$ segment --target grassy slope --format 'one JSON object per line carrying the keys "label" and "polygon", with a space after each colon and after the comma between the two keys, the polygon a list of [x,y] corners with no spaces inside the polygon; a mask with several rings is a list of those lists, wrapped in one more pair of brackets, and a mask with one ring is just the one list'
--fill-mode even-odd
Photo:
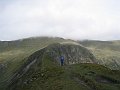
{"label": "grassy slope", "polygon": [[120,41],[81,41],[80,43],[85,46],[92,51],[92,52],[98,60],[98,63],[109,67],[113,69],[120,69]]}
{"label": "grassy slope", "polygon": [[0,77],[0,89],[4,89],[2,88],[6,87],[6,84],[8,83],[6,83],[17,69],[24,63],[28,56],[29,56],[33,53],[42,48],[48,45],[53,43],[67,41],[71,41],[69,40],[65,40],[61,38],[54,38],[42,37],[38,38],[40,37],[36,38],[30,38],[21,40],[13,41],[8,41],[0,42],[0,64],[4,64],[4,68],[2,70],[1,68]]}
{"label": "grassy slope", "polygon": [[[9,88],[8,90],[119,90],[120,88],[120,72],[118,71],[113,71],[101,65],[91,64],[77,64],[65,66],[62,67],[54,63],[52,59],[49,56],[45,55],[44,56],[41,65],[33,69],[33,68],[26,74],[22,77],[16,82],[14,83],[11,89]],[[98,80],[96,79],[100,77],[101,77],[99,81],[99,78]],[[27,83],[25,82],[26,80],[27,82]],[[14,86],[17,85],[16,87]],[[104,82],[105,81],[107,82]]]}
{"label": "grassy slope", "polygon": [[[4,69],[0,69],[1,70],[0,75],[0,90],[5,88],[7,83],[5,82],[8,81],[13,74],[26,60],[29,55],[31,55],[31,54],[39,49],[40,49],[48,45],[49,44],[55,43],[58,42],[64,42],[68,41],[68,42],[72,40],[65,40],[61,38],[51,38],[43,37],[41,38],[34,38],[14,41],[9,41],[1,42],[0,40],[0,64],[4,63],[2,64],[4,64]],[[118,52],[119,49],[118,48],[117,50],[115,45],[114,47],[114,51],[116,50],[116,53],[114,55],[119,56],[119,52],[118,54],[119,50]],[[116,46],[116,43],[119,48],[119,43],[117,42],[115,42],[115,44]],[[100,47],[100,52],[98,52],[98,54],[96,56],[99,54],[101,54],[101,49]],[[112,49],[108,50],[112,53],[114,53],[111,51],[110,50]],[[91,50],[93,50],[94,44]],[[105,48],[105,50],[103,49],[105,52],[106,50]],[[107,48],[108,43],[106,46]],[[93,53],[96,54],[96,53],[97,52]],[[104,62],[106,61],[105,59]],[[107,64],[110,65],[112,64]],[[85,43],[84,45],[86,45]],[[101,44],[100,46],[102,46]],[[94,51],[96,51],[95,49]],[[110,54],[112,55],[114,54]]]}

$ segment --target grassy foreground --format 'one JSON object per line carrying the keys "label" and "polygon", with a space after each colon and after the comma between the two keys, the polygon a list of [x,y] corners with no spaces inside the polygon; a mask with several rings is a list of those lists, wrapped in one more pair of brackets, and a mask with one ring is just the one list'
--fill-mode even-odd
{"label": "grassy foreground", "polygon": [[43,63],[38,63],[31,67],[29,71],[25,74],[19,78],[17,79],[10,85],[9,86],[7,90],[120,90],[120,72],[118,71],[114,71],[105,67],[101,65],[95,64],[87,64],[89,63],[83,64],[77,64],[64,66],[60,66],[54,62],[53,63],[53,59],[46,55],[44,55],[42,62]]}

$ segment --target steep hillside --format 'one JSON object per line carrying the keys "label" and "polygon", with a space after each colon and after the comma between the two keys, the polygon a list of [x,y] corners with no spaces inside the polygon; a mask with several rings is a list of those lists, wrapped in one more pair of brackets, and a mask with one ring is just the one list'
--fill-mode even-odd
{"label": "steep hillside", "polygon": [[[28,58],[24,65],[17,71],[15,73],[12,79],[9,81],[10,83],[7,88],[7,90],[119,90],[120,88],[120,72],[118,71],[113,71],[103,66],[95,64],[95,59],[93,55],[85,48],[79,45],[63,44],[52,44],[47,47],[40,50],[36,52],[29,57]],[[64,66],[60,66],[60,56],[64,56],[65,58]],[[78,63],[85,63],[83,64],[76,64]],[[89,64],[84,64],[87,63]]]}
{"label": "steep hillside", "polygon": [[[9,82],[13,76],[18,70],[23,65],[30,60],[27,59],[31,58],[29,56],[35,52],[42,49],[42,50],[47,47],[47,50],[53,52],[47,56],[51,56],[52,58],[52,60],[59,61],[59,57],[60,55],[65,57],[66,62],[65,65],[69,65],[79,63],[97,63],[108,67],[112,69],[120,69],[120,41],[111,41],[107,42],[97,41],[85,41],[79,42],[79,43],[73,40],[66,39],[55,37],[57,38],[49,37],[38,37],[34,38],[30,38],[13,41],[0,41],[0,90],[5,90],[5,88],[9,83]],[[58,43],[59,44],[54,44],[54,43]],[[56,62],[57,64],[59,63],[57,62]],[[87,50],[86,48],[87,46]],[[82,44],[79,44],[80,43]],[[70,49],[71,48],[73,49]]]}
{"label": "steep hillside", "polygon": [[24,39],[13,41],[0,41],[0,90],[5,88],[3,87],[6,87],[6,83],[12,76],[17,69],[27,60],[28,56],[29,56],[33,53],[45,47],[50,44],[64,42],[72,42],[72,40],[66,40],[62,38],[58,38],[46,37],[38,37],[34,38],[30,38]]}
{"label": "steep hillside", "polygon": [[95,56],[98,61],[98,63],[103,65],[107,66],[112,69],[120,69],[120,41],[92,41],[86,40],[88,41],[80,41],[79,43],[88,48]]}
{"label": "steep hillside", "polygon": [[61,44],[57,43],[59,44],[55,44],[49,45],[50,46],[46,47],[47,49],[47,53],[49,53],[49,55],[57,61],[59,61],[60,56],[63,56],[65,59],[65,64],[67,65],[79,63],[96,63],[96,59],[94,57],[92,53],[91,55],[91,52],[84,47],[79,45],[66,43]]}

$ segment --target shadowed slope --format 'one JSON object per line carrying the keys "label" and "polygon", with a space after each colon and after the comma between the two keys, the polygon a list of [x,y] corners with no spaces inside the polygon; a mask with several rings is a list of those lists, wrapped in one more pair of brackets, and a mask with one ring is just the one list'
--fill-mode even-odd
{"label": "shadowed slope", "polygon": [[[93,55],[85,48],[79,45],[63,44],[52,44],[45,48],[36,52],[30,56],[24,65],[20,68],[18,72],[16,72],[11,81],[10,80],[11,85],[15,86],[11,89],[19,90],[19,84],[21,88],[23,85],[24,87],[25,83],[29,83],[33,81],[37,76],[34,76],[34,75],[31,77],[32,74],[39,73],[38,76],[38,78],[40,73],[41,75],[42,69],[46,68],[49,69],[53,67],[58,67],[58,71],[53,72],[55,73],[59,72],[59,68],[63,69],[60,66],[60,61],[59,59],[61,55],[64,56],[65,60],[64,64],[67,65],[81,63],[95,63],[95,59]],[[29,78],[33,78],[31,79],[29,81]],[[54,71],[54,68],[53,69]]]}
{"label": "shadowed slope", "polygon": [[[116,71],[117,74],[113,73],[115,72],[101,65],[94,64],[94,56],[85,48],[78,45],[58,44],[53,44],[43,49],[36,52],[30,56],[26,62],[15,74],[10,82],[9,86],[8,86],[7,90],[119,90],[120,88],[120,72],[118,71]],[[62,54],[65,58],[65,64],[64,66],[60,66],[59,58]],[[76,56],[74,55],[78,55],[78,58],[76,58],[76,62],[74,64],[72,63],[74,60]],[[84,64],[76,64],[79,63],[83,63],[84,60]],[[86,58],[89,58],[88,61],[86,61]],[[85,64],[85,60],[87,63],[88,64]],[[69,49],[69,54],[68,52]]]}

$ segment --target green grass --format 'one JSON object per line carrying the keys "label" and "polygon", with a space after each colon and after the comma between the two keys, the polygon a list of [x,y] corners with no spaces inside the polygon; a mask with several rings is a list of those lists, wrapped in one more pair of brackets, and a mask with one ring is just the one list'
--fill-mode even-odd
{"label": "green grass", "polygon": [[[18,79],[12,84],[8,90],[119,90],[120,88],[120,73],[119,71],[115,71],[115,72],[108,68],[101,65],[95,64],[77,64],[65,66],[59,66],[59,64],[56,64],[56,62],[46,54],[43,54],[42,61],[37,63],[33,65],[27,73]],[[98,77],[105,77],[101,79],[104,79],[108,81],[107,83],[97,81],[96,78]]]}
{"label": "green grass", "polygon": [[[16,71],[24,64],[29,56],[33,53],[45,47],[50,44],[62,42],[75,42],[71,40],[67,40],[60,38],[53,38],[43,37],[40,37],[36,38],[30,38],[21,40],[11,41],[0,41],[0,65],[3,64],[6,66],[1,70],[0,68],[0,90],[4,90],[7,85],[9,84],[8,82]],[[34,87],[34,90],[37,90],[41,88],[42,89],[48,85],[49,85],[48,90],[53,88],[54,85],[55,87],[54,88],[59,87],[59,90],[62,88],[60,87],[64,87],[63,90],[69,89],[70,90],[80,90],[81,87],[81,90],[87,90],[88,88],[87,86],[87,89],[84,85],[80,84],[74,80],[70,78],[73,76],[67,67],[59,67],[59,65],[54,67],[53,67],[55,63],[50,62],[49,59],[45,59],[47,60],[43,62],[43,64],[42,68],[44,72],[45,73],[49,76],[55,72],[59,74],[59,72],[56,72],[56,70],[61,71],[62,69],[63,73],[59,76],[58,76],[52,77],[54,79],[49,79],[44,81],[47,83],[42,84],[41,86],[43,85],[43,87],[40,87],[39,83],[38,85],[39,79],[40,81],[42,77],[40,75],[38,82],[32,82],[35,83],[30,85],[36,85],[31,87],[31,90],[33,90],[32,88]],[[119,41],[101,42],[97,41],[97,43],[95,42],[91,42],[82,44],[88,48],[96,57],[99,63],[108,67],[112,69],[119,69],[120,67],[120,43]],[[116,78],[119,78],[119,76],[116,76],[114,73],[111,77],[116,80]],[[105,88],[108,87],[110,87],[110,85],[106,84],[105,83]],[[82,75],[82,67],[78,67],[81,70],[79,70],[81,73]],[[117,88],[116,85],[115,86],[111,86],[111,88]],[[43,67],[46,67],[45,71],[44,71]],[[84,71],[87,71],[89,69],[84,69]],[[120,74],[116,71],[116,72],[118,75]],[[88,77],[88,79],[91,78],[93,77]],[[74,66],[70,66],[73,68],[74,68]],[[51,74],[49,74],[47,73],[51,72]],[[76,64],[76,68],[77,70],[77,65]],[[102,72],[105,73],[105,71]],[[60,78],[60,80],[57,79]],[[50,68],[51,66],[51,70]],[[47,72],[46,71],[47,68]],[[96,70],[95,72],[97,72]],[[30,88],[29,86],[28,88]],[[104,88],[103,90],[105,90]],[[53,68],[53,71],[52,70]],[[40,71],[41,73],[41,70]],[[84,73],[83,74],[84,76]],[[119,88],[119,85],[118,86]]]}
{"label": "green grass", "polygon": [[[93,64],[80,64],[76,65],[73,65],[72,70],[71,70],[73,74],[73,76],[78,78],[79,79],[84,81],[87,85],[96,90],[119,90],[120,88],[120,76],[119,74],[115,74],[114,72],[107,68],[101,65]],[[105,77],[100,79],[103,80],[101,79],[105,80],[109,80],[108,81],[107,83],[100,82],[95,79],[99,77]],[[116,86],[118,85],[119,87]]]}
{"label": "green grass", "polygon": [[[12,87],[13,90],[15,89],[16,90],[75,90],[73,89],[78,90],[86,90],[86,87],[82,85],[80,85],[71,79],[70,75],[72,74],[66,70],[66,67],[62,67],[57,64],[54,62],[52,61],[54,60],[49,57],[50,56],[44,55],[43,59],[41,64],[37,63],[38,65],[33,66],[29,71],[16,82],[12,85],[17,85],[17,86],[17,88]],[[26,81],[27,81],[27,84],[23,83]],[[18,85],[16,84],[20,84]]]}
{"label": "green grass", "polygon": [[95,41],[90,40],[86,41],[80,41],[79,43],[86,47],[93,53],[96,58],[98,63],[102,65],[106,66],[112,69],[119,69],[120,71],[120,41]]}
{"label": "green grass", "polygon": [[61,38],[54,38],[50,37],[52,38],[44,37],[38,37],[34,38],[29,38],[21,40],[11,41],[0,41],[0,64],[1,64],[5,65],[4,69],[0,72],[0,90],[5,88],[8,83],[6,82],[13,76],[14,72],[18,70],[20,66],[22,66],[26,60],[26,58],[27,58],[33,53],[45,47],[50,44],[58,42],[71,41],[69,40],[65,40]]}

